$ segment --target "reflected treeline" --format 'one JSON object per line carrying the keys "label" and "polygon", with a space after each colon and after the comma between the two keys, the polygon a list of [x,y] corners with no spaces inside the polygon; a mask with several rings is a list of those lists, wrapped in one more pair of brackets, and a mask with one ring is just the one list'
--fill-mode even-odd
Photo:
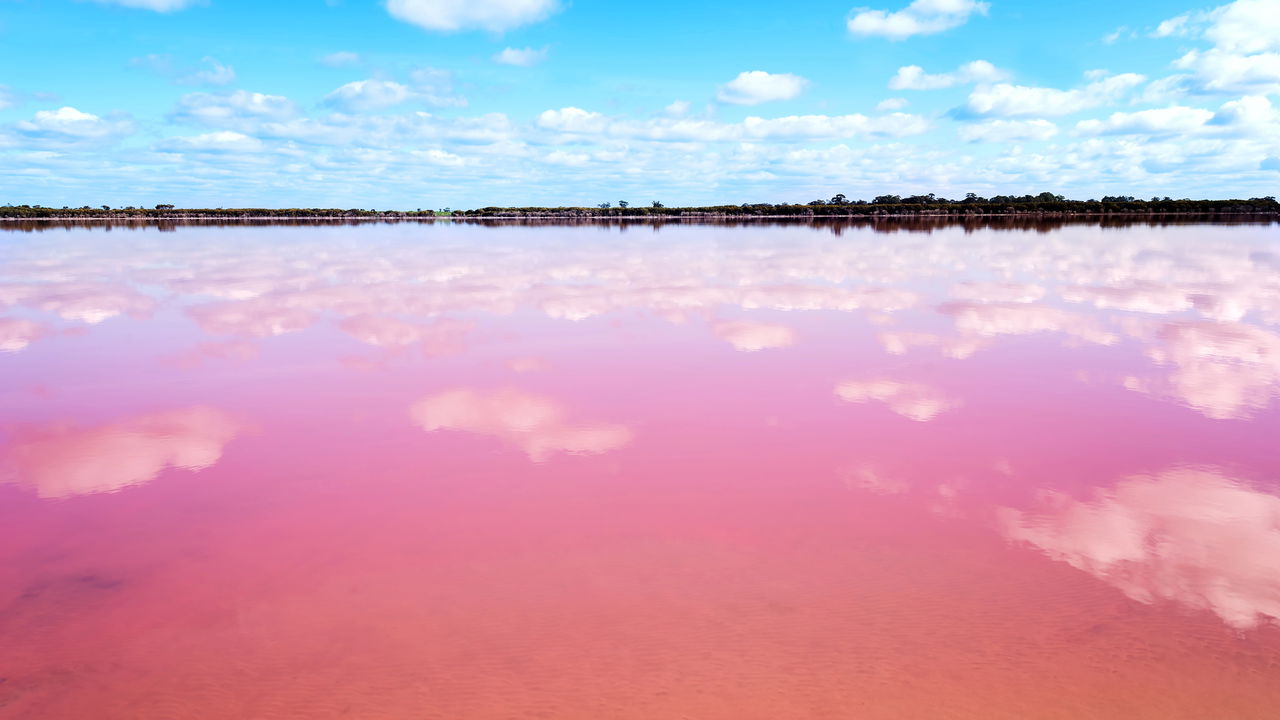
{"label": "reflected treeline", "polygon": [[593,227],[623,231],[646,228],[656,231],[669,226],[709,226],[729,228],[807,226],[826,230],[837,236],[848,230],[868,230],[885,233],[927,233],[956,227],[970,233],[979,230],[1050,232],[1069,226],[1091,226],[1104,228],[1163,227],[1212,223],[1216,225],[1270,225],[1280,222],[1276,217],[1264,215],[1175,214],[1136,216],[1126,215],[1024,215],[999,216],[825,217],[664,217],[660,218],[544,217],[495,217],[313,218],[174,219],[64,219],[10,220],[0,222],[0,231],[38,232],[77,229],[176,231],[180,227],[254,227],[277,226],[316,227],[444,223],[496,228],[511,227]]}

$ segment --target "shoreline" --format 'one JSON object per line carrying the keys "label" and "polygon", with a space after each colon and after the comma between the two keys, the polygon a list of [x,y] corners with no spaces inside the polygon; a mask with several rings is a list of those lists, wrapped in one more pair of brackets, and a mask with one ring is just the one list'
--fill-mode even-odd
{"label": "shoreline", "polygon": [[755,220],[788,220],[803,221],[832,220],[969,219],[1022,217],[1027,218],[1201,218],[1280,218],[1280,211],[1249,210],[1243,211],[1113,211],[1092,212],[1060,211],[967,212],[852,213],[767,214],[699,212],[695,211],[666,214],[541,213],[537,212],[515,213],[428,215],[385,213],[313,215],[189,214],[105,214],[20,216],[0,214],[0,222],[61,221],[130,221],[143,222],[166,221],[333,221],[410,221],[427,222],[465,220],[555,220],[644,221],[648,222],[710,219]]}

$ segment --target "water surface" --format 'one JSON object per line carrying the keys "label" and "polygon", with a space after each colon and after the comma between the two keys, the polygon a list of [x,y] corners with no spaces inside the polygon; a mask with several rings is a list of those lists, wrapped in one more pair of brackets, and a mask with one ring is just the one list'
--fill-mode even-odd
{"label": "water surface", "polygon": [[1280,694],[1280,227],[1274,224],[919,224],[600,224],[11,225],[0,232],[0,718],[703,718],[1274,718]]}

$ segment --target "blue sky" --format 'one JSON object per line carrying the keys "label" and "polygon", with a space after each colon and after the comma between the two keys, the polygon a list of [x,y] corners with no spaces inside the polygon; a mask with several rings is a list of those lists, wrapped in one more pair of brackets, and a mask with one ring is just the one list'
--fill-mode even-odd
{"label": "blue sky", "polygon": [[1238,0],[1232,3],[1079,1],[1068,3],[960,0],[774,3],[748,1],[613,3],[585,0],[314,0],[266,3],[247,0],[0,0],[0,203],[61,205],[308,206],[423,208],[614,202],[685,204],[802,201],[843,193],[851,197],[928,192],[950,195],[1057,191],[1078,199],[1111,194],[1208,197],[1276,195],[1280,181],[1280,0]]}

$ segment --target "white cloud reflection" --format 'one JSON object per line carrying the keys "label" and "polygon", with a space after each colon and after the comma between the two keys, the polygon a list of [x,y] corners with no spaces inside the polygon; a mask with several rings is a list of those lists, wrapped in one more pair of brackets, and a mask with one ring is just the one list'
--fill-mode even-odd
{"label": "white cloud reflection", "polygon": [[949,397],[934,387],[920,383],[881,379],[868,381],[849,380],[838,383],[833,391],[840,399],[853,403],[882,402],[899,415],[918,422],[926,422],[949,410],[959,407],[961,401]]}
{"label": "white cloud reflection", "polygon": [[453,430],[493,436],[525,452],[533,462],[543,462],[558,453],[581,455],[595,455],[617,449],[629,443],[633,436],[629,428],[617,424],[574,420],[560,402],[550,397],[510,388],[491,390],[457,388],[427,397],[414,404],[410,410],[411,419],[425,431]]}
{"label": "white cloud reflection", "polygon": [[792,329],[784,325],[773,323],[762,323],[738,320],[717,322],[712,326],[716,336],[729,343],[737,350],[744,352],[753,352],[787,347],[795,343],[795,334]]}
{"label": "white cloud reflection", "polygon": [[1212,469],[1175,469],[1152,475],[1136,475],[1085,500],[1049,492],[1033,510],[1002,509],[999,526],[1009,539],[1035,546],[1049,556],[1096,576],[1140,602],[1173,601],[1190,608],[1212,611],[1228,624],[1241,629],[1255,627],[1262,619],[1280,620],[1280,577],[1275,560],[1280,557],[1280,497],[1252,488],[1243,482]]}
{"label": "white cloud reflection", "polygon": [[33,488],[41,498],[62,498],[93,493],[112,492],[149,481],[169,466],[195,471],[210,467],[220,459],[224,446],[240,433],[241,425],[224,412],[207,407],[197,406],[180,410],[149,414],[120,420],[94,428],[55,428],[23,431],[8,449],[9,470],[16,482]]}

